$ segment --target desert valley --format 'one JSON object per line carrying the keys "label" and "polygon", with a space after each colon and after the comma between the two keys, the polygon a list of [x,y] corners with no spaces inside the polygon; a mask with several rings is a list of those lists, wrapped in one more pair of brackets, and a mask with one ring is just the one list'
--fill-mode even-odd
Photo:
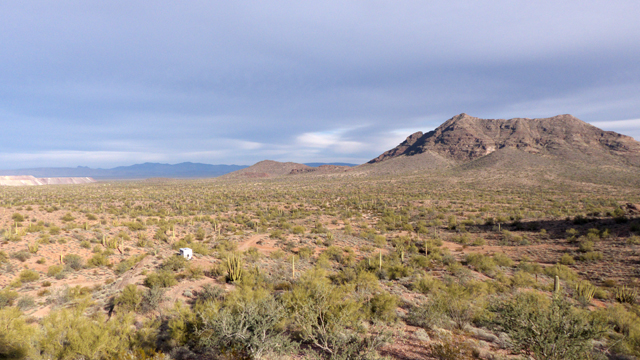
{"label": "desert valley", "polygon": [[[0,177],[0,257],[0,359],[624,359],[640,356],[640,308],[637,290],[640,285],[640,143],[629,137],[594,127],[568,114],[542,119],[487,120],[460,113],[430,132],[409,134],[404,142],[360,166],[323,165],[318,167],[266,160],[213,178],[180,179],[44,181],[40,178]],[[181,248],[194,252],[190,260],[180,254]]]}

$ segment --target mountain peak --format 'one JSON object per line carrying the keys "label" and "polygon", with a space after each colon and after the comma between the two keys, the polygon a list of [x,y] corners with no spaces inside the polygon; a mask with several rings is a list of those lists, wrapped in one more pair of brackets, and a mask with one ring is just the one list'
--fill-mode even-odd
{"label": "mountain peak", "polygon": [[573,158],[581,158],[587,162],[590,157],[596,159],[611,156],[640,166],[640,143],[629,137],[613,132],[601,130],[569,114],[558,115],[548,118],[481,119],[462,113],[451,118],[434,130],[424,134],[417,132],[411,135],[396,147],[387,151],[368,163],[376,163],[400,156],[411,156],[427,152],[438,155],[455,162],[467,162],[487,155],[502,149],[515,149],[532,154]]}

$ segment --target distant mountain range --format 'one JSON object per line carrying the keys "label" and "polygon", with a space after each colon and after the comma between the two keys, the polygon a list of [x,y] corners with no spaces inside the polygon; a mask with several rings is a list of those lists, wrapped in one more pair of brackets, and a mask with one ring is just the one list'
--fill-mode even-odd
{"label": "distant mountain range", "polygon": [[597,128],[570,115],[560,115],[548,118],[480,119],[463,113],[452,117],[434,130],[426,133],[416,132],[394,148],[387,151],[365,164],[360,165],[343,163],[299,163],[264,160],[251,166],[239,165],[214,165],[187,162],[173,165],[168,164],[148,163],[117,167],[110,169],[92,169],[87,167],[67,168],[47,168],[8,170],[0,170],[0,176],[32,176],[36,178],[89,177],[97,179],[198,178],[222,177],[229,180],[247,178],[267,178],[291,176],[301,179],[310,176],[346,176],[416,174],[429,171],[487,171],[493,173],[504,170],[551,177],[562,176],[567,178],[588,180],[599,178],[614,183],[622,178],[640,182],[640,143],[627,136]]}
{"label": "distant mountain range", "polygon": [[300,179],[307,176],[371,176],[407,174],[418,174],[436,171],[446,171],[466,174],[471,178],[482,172],[499,176],[500,172],[508,171],[507,177],[517,175],[529,179],[533,176],[552,178],[560,177],[580,181],[596,181],[600,183],[615,184],[621,181],[640,183],[640,143],[633,138],[610,131],[605,131],[580,120],[571,115],[560,115],[548,118],[481,119],[462,113],[446,121],[434,130],[426,133],[418,132],[410,135],[396,147],[381,154],[367,163],[354,167],[344,167],[339,165],[311,167],[293,162],[282,163],[269,160],[259,162],[249,167],[224,175],[224,179],[288,177]]}
{"label": "distant mountain range", "polygon": [[[214,165],[199,163],[185,162],[176,164],[147,163],[116,167],[110,169],[92,168],[81,166],[73,168],[69,167],[53,168],[40,168],[5,170],[0,170],[0,176],[19,176],[30,175],[37,178],[62,177],[90,177],[96,179],[143,179],[156,177],[179,178],[203,178],[216,177],[249,167],[245,165]],[[355,166],[355,164],[347,164],[337,163],[333,164],[317,163],[310,163],[306,166],[314,167],[325,165],[339,165]]]}

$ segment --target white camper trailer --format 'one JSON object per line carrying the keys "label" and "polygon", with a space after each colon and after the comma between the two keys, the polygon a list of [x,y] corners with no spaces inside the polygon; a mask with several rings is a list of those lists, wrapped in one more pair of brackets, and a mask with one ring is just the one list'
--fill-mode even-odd
{"label": "white camper trailer", "polygon": [[193,256],[192,249],[188,248],[180,248],[180,255],[187,259],[187,260],[191,260],[192,256]]}

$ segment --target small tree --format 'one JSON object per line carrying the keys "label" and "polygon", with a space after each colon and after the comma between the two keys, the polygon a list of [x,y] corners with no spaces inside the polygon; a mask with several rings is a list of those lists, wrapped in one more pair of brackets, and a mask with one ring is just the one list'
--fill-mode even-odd
{"label": "small tree", "polygon": [[284,307],[271,296],[255,300],[246,300],[232,306],[228,305],[212,316],[201,313],[202,327],[195,332],[199,345],[208,348],[214,348],[224,353],[234,353],[242,358],[261,359],[270,353],[276,353],[285,351],[291,347],[290,341],[284,333],[284,329],[279,325],[286,315]]}
{"label": "small tree", "polygon": [[336,353],[346,340],[343,336],[347,329],[356,323],[360,318],[362,304],[358,302],[354,296],[354,289],[346,285],[338,286],[333,285],[321,270],[313,269],[302,275],[299,283],[294,286],[293,290],[285,295],[285,302],[295,325],[299,328],[302,338],[328,354]]}
{"label": "small tree", "polygon": [[592,349],[591,340],[596,339],[607,331],[603,323],[595,319],[591,320],[583,314],[578,313],[564,297],[556,295],[552,301],[541,301],[541,297],[533,294],[521,294],[502,304],[496,309],[498,313],[496,321],[499,327],[510,335],[516,349],[539,360],[582,359],[586,357]]}

